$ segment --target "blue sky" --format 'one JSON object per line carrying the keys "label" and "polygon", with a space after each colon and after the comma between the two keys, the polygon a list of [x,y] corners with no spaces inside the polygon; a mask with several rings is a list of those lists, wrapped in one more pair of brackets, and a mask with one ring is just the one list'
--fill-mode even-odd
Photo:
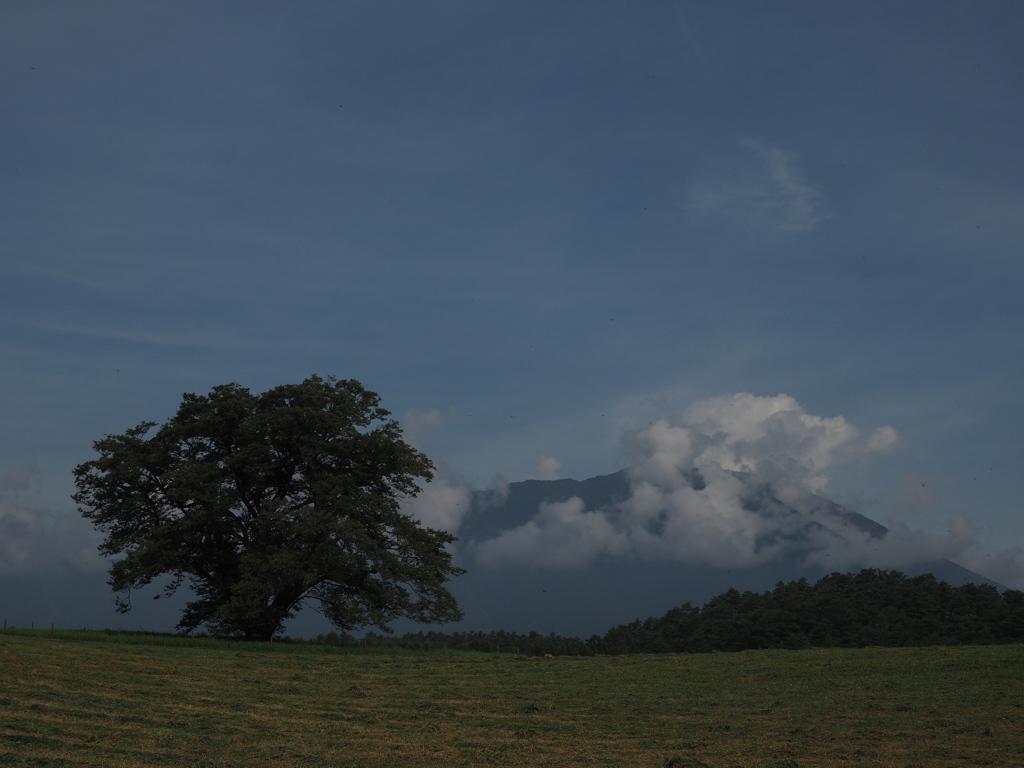
{"label": "blue sky", "polygon": [[971,566],[1024,588],[1022,507],[1024,268],[1024,55],[1019,44],[1024,8],[1018,3],[505,2],[225,3],[37,2],[0,5],[0,578],[48,578],[60,567],[103,581],[93,535],[70,503],[72,466],[91,458],[91,441],[174,413],[182,395],[233,381],[258,391],[318,374],[358,379],[377,393],[454,485],[476,487],[540,476],[587,477],[624,468],[623,436],[722,394],[790,395],[808,415],[842,419],[866,433],[890,426],[899,438],[884,456],[835,466],[826,493],[872,517],[937,532],[959,515],[972,523]]}

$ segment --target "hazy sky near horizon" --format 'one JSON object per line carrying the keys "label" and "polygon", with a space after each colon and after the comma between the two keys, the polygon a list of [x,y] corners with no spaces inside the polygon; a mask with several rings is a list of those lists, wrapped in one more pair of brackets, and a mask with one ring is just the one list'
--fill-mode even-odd
{"label": "hazy sky near horizon", "polygon": [[814,418],[841,419],[864,436],[887,429],[896,436],[883,455],[830,465],[823,492],[873,518],[939,533],[957,516],[971,521],[977,569],[991,556],[990,576],[1024,588],[1018,554],[1024,542],[1024,140],[1024,6],[1017,2],[595,2],[583,4],[536,2],[77,3],[37,1],[0,6],[0,577],[44,572],[58,564],[102,577],[93,536],[70,502],[73,466],[92,457],[92,440],[174,414],[182,395],[233,381],[257,391],[317,374],[357,379],[378,393],[452,485],[475,487],[533,477],[591,477],[627,466],[629,436],[711,399],[738,393],[790,398]]}

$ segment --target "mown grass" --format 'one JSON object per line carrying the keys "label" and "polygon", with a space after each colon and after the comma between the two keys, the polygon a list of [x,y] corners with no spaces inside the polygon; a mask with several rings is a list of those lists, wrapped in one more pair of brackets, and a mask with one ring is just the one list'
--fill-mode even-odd
{"label": "mown grass", "polygon": [[334,651],[325,647],[232,644],[214,641],[150,642],[100,642],[40,632],[0,634],[0,766],[180,766],[191,768],[234,766],[389,766],[696,766],[762,768],[853,766],[1024,766],[1024,646],[776,651],[725,654],[541,659],[483,654],[389,654]]}

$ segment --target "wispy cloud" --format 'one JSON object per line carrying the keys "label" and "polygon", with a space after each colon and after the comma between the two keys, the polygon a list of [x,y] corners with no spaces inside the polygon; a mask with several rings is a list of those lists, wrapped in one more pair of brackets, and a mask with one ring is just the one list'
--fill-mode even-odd
{"label": "wispy cloud", "polygon": [[430,436],[438,431],[444,424],[457,418],[457,412],[452,406],[445,415],[436,408],[426,412],[415,408],[406,411],[401,418],[401,423],[406,441],[416,447],[422,449],[424,443]]}
{"label": "wispy cloud", "polygon": [[11,324],[23,327],[54,333],[124,342],[161,346],[220,348],[264,348],[267,344],[222,333],[184,333],[132,330],[53,323],[42,323],[12,319]]}
{"label": "wispy cloud", "polygon": [[675,2],[673,6],[676,16],[679,31],[683,39],[690,47],[694,54],[698,57],[703,57],[703,51],[685,14],[681,3]]}
{"label": "wispy cloud", "polygon": [[797,233],[812,230],[828,216],[822,195],[805,177],[796,154],[758,140],[744,140],[741,144],[748,154],[738,168],[719,177],[692,184],[688,191],[686,208],[691,215],[701,218],[724,220],[729,223],[758,229]]}

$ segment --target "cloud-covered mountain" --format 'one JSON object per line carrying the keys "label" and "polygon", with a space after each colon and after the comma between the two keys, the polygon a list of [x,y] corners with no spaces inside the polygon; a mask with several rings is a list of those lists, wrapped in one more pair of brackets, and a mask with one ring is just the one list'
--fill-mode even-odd
{"label": "cloud-covered mountain", "polygon": [[[654,615],[687,601],[699,604],[730,587],[761,592],[779,582],[803,578],[813,581],[834,570],[853,570],[872,565],[872,554],[896,549],[885,542],[900,536],[877,522],[814,494],[784,503],[771,486],[749,474],[733,472],[729,481],[736,484],[744,513],[765,522],[748,556],[741,551],[731,563],[720,552],[686,549],[687,557],[675,557],[665,547],[642,548],[647,536],[663,535],[669,523],[659,516],[641,536],[630,528],[636,486],[629,470],[583,480],[528,480],[507,485],[503,490],[474,492],[460,529],[462,552],[470,573],[453,584],[475,628],[488,627],[520,631],[537,630],[584,636],[602,632],[614,624]],[[906,550],[903,562],[877,563],[913,575],[929,573],[952,584],[995,583],[944,558]],[[689,472],[690,490],[698,494],[708,489],[700,473]],[[589,560],[582,553],[598,551],[597,541],[613,542]],[[641,547],[625,548],[630,542],[641,542]]]}
{"label": "cloud-covered mountain", "polygon": [[[845,465],[858,465],[885,455],[897,444],[897,433],[888,425],[865,433],[840,417],[824,418],[809,413],[787,394],[765,397],[739,392],[696,402],[679,418],[657,420],[624,435],[622,445],[631,463],[622,471],[581,481],[565,479],[528,480],[475,492],[443,479],[432,484],[409,510],[428,524],[446,528],[459,536],[458,560],[470,572],[452,585],[467,611],[467,628],[555,631],[565,635],[601,632],[613,624],[660,613],[687,600],[698,604],[729,587],[763,591],[783,581],[869,567],[900,570],[910,574],[929,572],[954,584],[988,581],[952,562],[974,546],[975,528],[963,517],[944,522],[941,530],[913,530],[897,522],[888,528],[828,499],[826,490],[833,471]],[[547,456],[542,475],[558,469]]]}

